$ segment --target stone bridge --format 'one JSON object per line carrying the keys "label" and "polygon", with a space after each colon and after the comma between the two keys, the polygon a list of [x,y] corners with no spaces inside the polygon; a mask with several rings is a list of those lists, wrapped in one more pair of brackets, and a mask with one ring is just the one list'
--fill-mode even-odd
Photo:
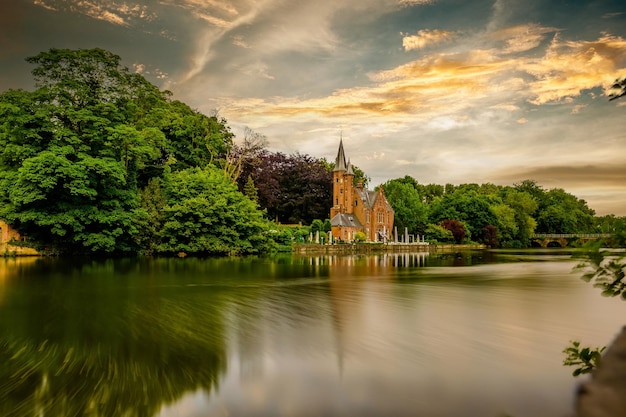
{"label": "stone bridge", "polygon": [[550,247],[566,247],[575,242],[582,244],[590,241],[594,241],[611,237],[611,234],[534,234],[531,238],[532,246],[540,246],[545,248]]}

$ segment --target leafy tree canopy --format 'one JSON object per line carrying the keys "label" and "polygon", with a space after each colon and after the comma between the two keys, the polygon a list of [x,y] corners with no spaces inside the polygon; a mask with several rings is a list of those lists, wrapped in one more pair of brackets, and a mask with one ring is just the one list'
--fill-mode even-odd
{"label": "leafy tree canopy", "polygon": [[263,150],[244,160],[241,174],[238,181],[239,189],[245,190],[247,179],[251,178],[257,190],[259,206],[267,211],[267,216],[271,219],[283,223],[293,224],[297,223],[310,224],[316,219],[324,219],[328,217],[332,201],[332,174],[324,160],[301,154],[288,155]]}
{"label": "leafy tree canopy", "polygon": [[404,178],[389,181],[384,184],[384,188],[385,194],[389,202],[394,209],[394,225],[403,233],[406,227],[409,234],[423,234],[428,223],[428,206],[422,202],[420,194],[417,189],[418,185],[414,179],[406,175]]}
{"label": "leafy tree canopy", "polygon": [[263,218],[263,213],[256,209],[256,203],[238,191],[237,187],[218,169],[214,167],[192,168],[166,175],[165,180],[165,193],[168,201],[163,210],[164,216],[164,223],[161,233],[161,243],[158,247],[158,252],[171,253],[183,252],[187,254],[204,255],[225,255],[258,253],[271,243],[264,233],[268,231],[268,224]]}
{"label": "leafy tree canopy", "polygon": [[33,72],[37,87],[36,91],[12,90],[0,94],[0,217],[31,239],[59,252],[111,253],[136,251],[144,233],[140,228],[148,214],[140,205],[139,192],[154,178],[161,177],[166,167],[174,171],[205,165],[224,156],[232,145],[232,135],[224,120],[200,114],[181,102],[169,101],[169,92],[161,91],[138,74],[131,74],[121,63],[120,57],[102,49],[78,50],[52,49],[26,59],[36,66]]}

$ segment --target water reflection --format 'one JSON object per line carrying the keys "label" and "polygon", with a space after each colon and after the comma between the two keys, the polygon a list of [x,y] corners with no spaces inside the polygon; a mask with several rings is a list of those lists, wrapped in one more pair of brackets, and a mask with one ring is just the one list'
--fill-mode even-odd
{"label": "water reflection", "polygon": [[226,300],[218,294],[206,300],[188,291],[174,292],[165,297],[153,283],[150,271],[138,278],[130,274],[148,266],[131,261],[98,261],[80,263],[41,259],[34,262],[16,261],[10,267],[5,263],[4,298],[0,318],[0,416],[154,416],[163,403],[174,402],[185,393],[200,388],[209,392],[216,386],[226,367],[222,310]]}
{"label": "water reflection", "polygon": [[478,252],[385,254],[373,256],[279,256],[274,258],[65,260],[61,259],[7,260],[0,264],[0,416],[214,416],[229,415],[256,416],[358,415],[497,416],[506,413],[518,416],[566,415],[573,387],[569,370],[561,368],[563,346],[574,336],[590,344],[604,344],[619,327],[609,318],[620,317],[613,304],[597,299],[596,294],[570,273],[573,263],[564,252]]}

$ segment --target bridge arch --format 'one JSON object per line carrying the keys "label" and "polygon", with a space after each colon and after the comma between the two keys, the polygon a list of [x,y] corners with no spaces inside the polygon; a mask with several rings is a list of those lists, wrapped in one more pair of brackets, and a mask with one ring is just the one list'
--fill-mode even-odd
{"label": "bridge arch", "polygon": [[611,234],[536,234],[531,237],[531,245],[535,247],[539,246],[544,248],[553,247],[566,247],[575,242],[578,242],[582,244],[586,243],[590,241],[595,241],[611,237]]}

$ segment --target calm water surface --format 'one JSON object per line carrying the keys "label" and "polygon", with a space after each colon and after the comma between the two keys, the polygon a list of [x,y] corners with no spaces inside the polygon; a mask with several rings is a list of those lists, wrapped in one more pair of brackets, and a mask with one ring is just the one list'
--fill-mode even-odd
{"label": "calm water surface", "polygon": [[580,279],[569,253],[554,250],[523,252],[470,252],[459,254],[409,254],[372,256],[280,257],[269,259],[156,259],[126,260],[0,259],[0,416],[126,416],[130,417],[265,416],[568,416],[577,380],[570,375],[573,369],[562,366],[563,350],[573,338],[593,346],[607,345],[625,323],[626,302],[601,297],[600,291]]}

